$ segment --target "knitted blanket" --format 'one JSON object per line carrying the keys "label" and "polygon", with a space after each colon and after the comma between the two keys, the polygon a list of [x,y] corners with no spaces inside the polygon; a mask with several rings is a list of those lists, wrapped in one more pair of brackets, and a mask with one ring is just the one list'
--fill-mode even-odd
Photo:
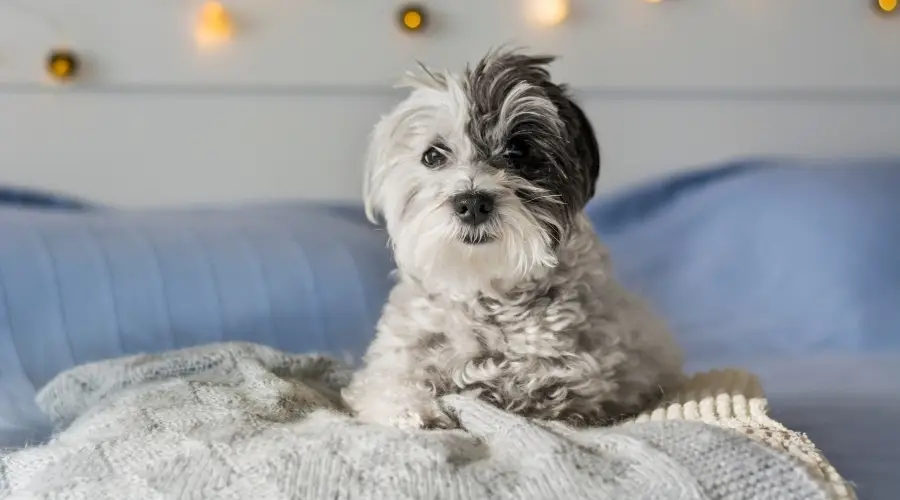
{"label": "knitted blanket", "polygon": [[767,417],[762,393],[754,378],[737,370],[695,376],[671,401],[632,420],[607,428],[574,430],[560,424],[532,422],[463,396],[445,396],[441,402],[460,419],[461,429],[449,431],[407,431],[361,424],[342,412],[338,390],[348,382],[349,370],[330,358],[313,355],[291,355],[253,344],[225,343],[152,355],[142,355],[84,365],[59,375],[38,394],[38,403],[61,430],[48,444],[0,454],[0,499],[261,499],[272,500],[355,499],[507,499],[511,500],[652,499],[715,500],[786,499],[853,499],[852,491],[805,437],[792,432]]}

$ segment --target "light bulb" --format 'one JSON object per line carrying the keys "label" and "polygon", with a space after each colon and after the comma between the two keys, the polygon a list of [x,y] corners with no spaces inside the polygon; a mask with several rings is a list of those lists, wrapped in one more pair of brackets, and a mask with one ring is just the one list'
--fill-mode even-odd
{"label": "light bulb", "polygon": [[72,51],[65,49],[58,49],[51,51],[47,58],[46,65],[47,72],[54,80],[61,81],[66,81],[70,80],[76,76],[80,66],[78,57]]}
{"label": "light bulb", "polygon": [[569,0],[529,0],[528,7],[528,16],[536,23],[543,26],[550,27],[558,25],[565,21],[569,14]]}
{"label": "light bulb", "polygon": [[233,23],[230,14],[220,2],[216,1],[208,1],[201,7],[195,31],[195,36],[198,42],[203,45],[208,45],[224,41],[232,37],[234,29]]}
{"label": "light bulb", "polygon": [[426,10],[422,6],[415,4],[407,5],[400,9],[398,17],[399,24],[402,29],[409,32],[415,32],[424,30],[427,24],[428,18]]}
{"label": "light bulb", "polygon": [[898,0],[876,0],[875,5],[878,10],[884,13],[894,13],[898,11]]}

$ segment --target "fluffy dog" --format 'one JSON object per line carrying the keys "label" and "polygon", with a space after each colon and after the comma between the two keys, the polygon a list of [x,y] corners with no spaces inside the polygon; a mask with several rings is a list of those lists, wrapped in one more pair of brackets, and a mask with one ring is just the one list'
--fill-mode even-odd
{"label": "fluffy dog", "polygon": [[404,82],[412,94],[376,125],[371,142],[363,193],[369,219],[384,218],[397,264],[397,279],[361,368],[344,392],[344,399],[362,421],[408,428],[453,427],[456,421],[440,407],[438,396],[455,392],[472,394],[507,410],[537,419],[566,421],[575,424],[599,424],[641,408],[681,379],[681,355],[663,323],[613,279],[608,255],[582,210],[593,195],[600,168],[599,148],[591,124],[563,86],[552,82],[546,67],[554,57],[534,57],[514,51],[495,51],[461,74],[427,70],[408,74]]}

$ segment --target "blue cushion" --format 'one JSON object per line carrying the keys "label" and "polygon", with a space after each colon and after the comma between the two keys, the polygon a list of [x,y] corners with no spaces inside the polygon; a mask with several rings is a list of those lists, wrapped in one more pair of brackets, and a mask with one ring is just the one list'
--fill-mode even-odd
{"label": "blue cushion", "polygon": [[65,209],[30,198],[30,203],[11,202],[0,208],[0,448],[47,436],[47,423],[33,403],[34,392],[60,371],[78,364],[127,354],[156,351],[224,340],[257,341],[294,352],[316,351],[358,357],[368,343],[390,286],[391,261],[384,234],[367,223],[358,207],[291,204],[214,209],[129,212],[71,206]]}
{"label": "blue cushion", "polygon": [[811,162],[813,161],[742,161],[722,167],[670,177],[595,201],[587,212],[611,251],[617,274],[625,284],[643,294],[664,315],[691,357],[725,359],[731,356],[795,356],[826,352],[868,352],[900,349],[900,167],[900,160]]}
{"label": "blue cushion", "polygon": [[759,374],[769,398],[773,416],[789,427],[808,434],[841,473],[855,483],[860,499],[894,500],[900,490],[900,433],[896,432],[900,416],[900,160],[855,161],[745,161],[701,171],[671,176],[595,201],[588,210],[597,230],[610,248],[618,277],[629,287],[642,293],[666,319],[686,350],[690,371],[738,365]]}

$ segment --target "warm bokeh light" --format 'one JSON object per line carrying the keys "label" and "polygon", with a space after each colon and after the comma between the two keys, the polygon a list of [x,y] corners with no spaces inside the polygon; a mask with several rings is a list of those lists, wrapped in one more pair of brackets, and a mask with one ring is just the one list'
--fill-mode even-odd
{"label": "warm bokeh light", "polygon": [[536,23],[543,26],[555,26],[561,24],[568,17],[570,8],[568,0],[528,0],[528,15],[531,20]]}
{"label": "warm bokeh light", "polygon": [[412,30],[418,29],[422,23],[422,17],[420,13],[416,11],[410,11],[404,14],[403,21],[405,27]]}
{"label": "warm bokeh light", "polygon": [[409,5],[404,7],[400,10],[399,19],[400,26],[403,30],[412,32],[421,30],[425,28],[427,18],[425,10],[421,6],[415,5]]}
{"label": "warm bokeh light", "polygon": [[898,0],[877,0],[877,6],[880,11],[887,13],[894,13],[898,8]]}
{"label": "warm bokeh light", "polygon": [[223,42],[231,38],[234,30],[233,22],[231,16],[227,10],[220,2],[214,1],[207,1],[201,8],[195,32],[195,36],[198,43],[202,45],[210,45]]}
{"label": "warm bokeh light", "polygon": [[60,49],[51,52],[47,59],[47,72],[54,80],[61,81],[69,80],[76,76],[79,67],[78,58],[74,53],[68,50]]}

